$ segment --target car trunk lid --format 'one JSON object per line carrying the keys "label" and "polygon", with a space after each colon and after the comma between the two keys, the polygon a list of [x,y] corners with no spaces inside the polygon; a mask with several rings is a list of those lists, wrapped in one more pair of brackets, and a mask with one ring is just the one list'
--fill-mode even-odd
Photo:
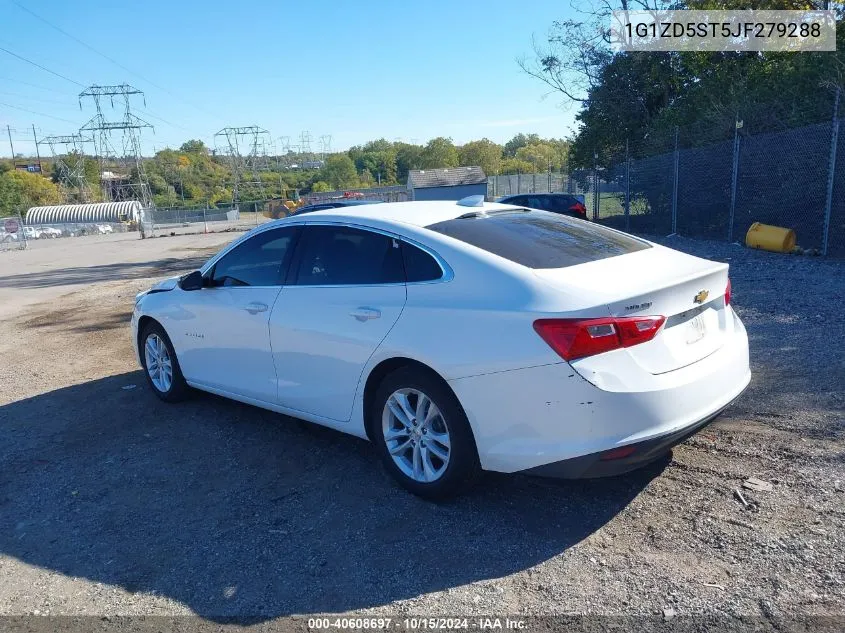
{"label": "car trunk lid", "polygon": [[566,268],[533,270],[539,278],[571,296],[577,296],[582,289],[585,296],[599,297],[604,305],[593,303],[597,316],[663,316],[667,319],[662,329],[652,340],[625,349],[641,368],[652,374],[661,374],[687,366],[709,356],[723,345],[728,323],[724,295],[728,281],[728,266],[655,245],[648,249]]}

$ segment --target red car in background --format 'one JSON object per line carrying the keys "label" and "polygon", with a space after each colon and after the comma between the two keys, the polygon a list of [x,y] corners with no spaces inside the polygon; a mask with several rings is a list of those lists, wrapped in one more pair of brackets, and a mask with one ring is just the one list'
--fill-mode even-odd
{"label": "red car in background", "polygon": [[534,193],[532,194],[521,194],[502,197],[496,202],[547,211],[587,220],[586,206],[574,195],[562,193]]}

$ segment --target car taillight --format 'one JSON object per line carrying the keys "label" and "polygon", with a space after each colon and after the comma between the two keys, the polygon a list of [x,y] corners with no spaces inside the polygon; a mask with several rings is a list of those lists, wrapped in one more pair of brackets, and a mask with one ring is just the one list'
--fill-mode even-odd
{"label": "car taillight", "polygon": [[663,316],[649,316],[647,317],[629,317],[589,319],[541,319],[534,322],[534,329],[552,349],[567,361],[573,360],[643,343],[653,339],[667,319]]}
{"label": "car taillight", "polygon": [[726,306],[730,304],[732,291],[731,282],[729,278],[728,277],[727,288],[726,286],[725,297],[725,304]]}
{"label": "car taillight", "polygon": [[581,202],[577,202],[569,207],[569,210],[582,215],[586,215],[586,208]]}

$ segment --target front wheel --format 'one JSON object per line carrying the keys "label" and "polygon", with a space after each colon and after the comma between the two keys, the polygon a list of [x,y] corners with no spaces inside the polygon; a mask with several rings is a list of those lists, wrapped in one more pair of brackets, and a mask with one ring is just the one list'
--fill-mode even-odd
{"label": "front wheel", "polygon": [[405,488],[416,495],[433,500],[448,498],[464,491],[475,481],[480,469],[474,438],[467,418],[459,402],[451,391],[440,379],[428,372],[412,367],[404,367],[390,374],[383,380],[377,391],[371,417],[371,433],[386,469]]}
{"label": "front wheel", "polygon": [[184,399],[188,391],[188,387],[181,372],[177,358],[171,342],[163,328],[157,323],[151,323],[145,327],[141,337],[140,355],[147,380],[156,395],[165,402],[174,402]]}

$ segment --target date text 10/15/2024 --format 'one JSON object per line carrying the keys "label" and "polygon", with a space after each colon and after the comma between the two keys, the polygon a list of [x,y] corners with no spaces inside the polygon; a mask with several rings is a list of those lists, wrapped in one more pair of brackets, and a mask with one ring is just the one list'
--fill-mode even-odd
{"label": "date text 10/15/2024", "polygon": [[341,630],[394,630],[398,629],[411,631],[426,630],[526,630],[525,620],[502,617],[443,618],[439,617],[413,617],[399,618],[377,617],[324,617],[322,618],[308,618],[307,625],[309,630],[320,631],[336,629]]}

